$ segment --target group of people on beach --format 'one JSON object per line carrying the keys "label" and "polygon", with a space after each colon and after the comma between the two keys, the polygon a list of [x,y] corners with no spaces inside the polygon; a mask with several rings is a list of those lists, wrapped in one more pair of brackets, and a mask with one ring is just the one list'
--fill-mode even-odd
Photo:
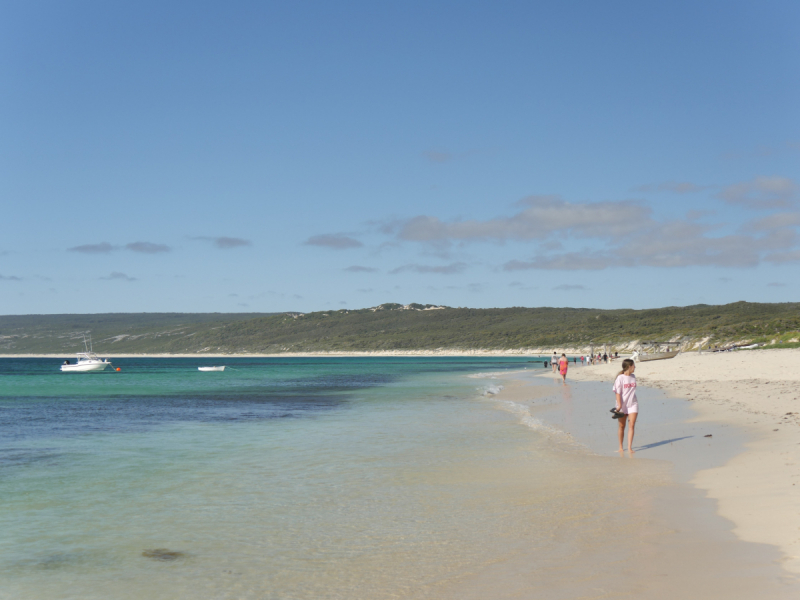
{"label": "group of people on beach", "polygon": [[[572,362],[576,364],[580,360],[581,365],[595,365],[609,362],[619,358],[618,351],[612,355],[607,353],[587,356],[573,357]],[[555,351],[550,361],[553,373],[560,373],[565,378],[567,367],[569,363],[569,359],[562,353],[560,359]],[[544,363],[545,369],[548,363],[545,359]]]}
{"label": "group of people on beach", "polygon": [[[638,400],[636,394],[635,362],[631,359],[624,359],[622,363],[622,369],[616,376],[612,389],[615,395],[615,406],[611,410],[613,419],[618,420],[619,452],[624,452],[624,446],[625,430],[628,425],[628,453],[634,453],[632,446],[635,432],[635,426],[638,414]],[[566,377],[568,370],[569,360],[563,352],[558,361],[552,360],[553,370],[561,375],[563,385],[566,385]],[[583,364],[585,358],[581,355],[581,363]],[[604,360],[608,362],[608,356],[604,355]]]}

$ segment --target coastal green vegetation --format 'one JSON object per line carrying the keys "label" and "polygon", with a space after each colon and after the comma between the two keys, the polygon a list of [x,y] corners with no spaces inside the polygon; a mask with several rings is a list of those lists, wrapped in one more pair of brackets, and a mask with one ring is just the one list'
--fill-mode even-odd
{"label": "coastal green vegetation", "polygon": [[620,345],[635,341],[706,340],[706,345],[735,342],[766,343],[786,347],[795,346],[800,336],[800,303],[767,304],[740,302],[721,306],[703,305],[640,310],[626,309],[607,310],[575,308],[522,308],[480,309],[390,304],[356,310],[336,310],[307,313],[252,314],[191,313],[0,316],[0,354],[29,353],[68,354],[81,350],[83,332],[91,333],[95,351],[102,353],[251,353],[392,351],[485,349],[490,350],[542,349],[606,344]]}

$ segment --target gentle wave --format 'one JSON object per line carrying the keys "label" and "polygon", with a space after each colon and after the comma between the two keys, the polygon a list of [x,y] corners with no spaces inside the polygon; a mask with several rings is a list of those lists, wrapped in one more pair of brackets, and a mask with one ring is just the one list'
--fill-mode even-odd
{"label": "gentle wave", "polygon": [[501,385],[490,385],[483,388],[477,388],[477,390],[482,392],[482,395],[486,397],[493,396],[500,393],[505,387]]}
{"label": "gentle wave", "polygon": [[586,448],[584,444],[576,441],[571,434],[556,427],[547,424],[533,416],[527,406],[508,400],[493,398],[498,407],[519,417],[519,423],[537,432],[542,433],[555,440],[577,447]]}

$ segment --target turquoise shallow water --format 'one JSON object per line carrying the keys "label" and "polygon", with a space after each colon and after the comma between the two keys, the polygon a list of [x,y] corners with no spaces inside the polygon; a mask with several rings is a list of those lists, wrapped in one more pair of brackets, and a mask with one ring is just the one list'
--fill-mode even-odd
{"label": "turquoise shallow water", "polygon": [[[564,411],[564,424],[595,401],[592,386],[565,388],[543,379],[544,387],[512,401],[493,397],[501,382],[490,373],[525,368],[542,373],[542,365],[525,359],[339,358],[335,359],[227,359],[224,373],[199,373],[197,359],[118,359],[121,373],[61,374],[54,359],[1,359],[0,368],[0,599],[202,599],[578,598],[583,597],[684,598],[701,589],[703,598],[749,598],[754,588],[765,598],[789,597],[771,567],[772,555],[742,554],[729,532],[716,524],[712,506],[674,484],[669,462],[597,456],[561,430],[535,418],[542,406]],[[662,518],[663,506],[676,507],[679,521]],[[605,385],[597,402],[608,404]],[[666,585],[664,573],[681,574]]]}
{"label": "turquoise shallow water", "polygon": [[[453,542],[454,514],[447,515],[435,498],[442,493],[422,473],[460,462],[482,446],[458,424],[476,419],[465,399],[476,397],[476,382],[463,374],[531,365],[527,360],[411,359],[229,359],[224,373],[200,373],[194,359],[121,359],[115,362],[123,371],[92,374],[62,374],[56,361],[44,359],[4,359],[0,379],[0,491],[4,500],[1,515],[0,569],[8,575],[2,594],[23,598],[170,598],[181,592],[232,598],[229,586],[242,586],[258,597],[320,597],[320,584],[335,596],[367,590],[379,595],[401,584],[410,589],[468,562],[469,549],[460,549],[426,572],[398,561],[375,581],[375,562],[388,561],[387,552],[412,561]],[[142,556],[142,552],[161,548],[181,553],[177,560],[166,561]],[[405,568],[411,572],[397,578],[390,573]],[[424,493],[405,497],[416,486]]]}

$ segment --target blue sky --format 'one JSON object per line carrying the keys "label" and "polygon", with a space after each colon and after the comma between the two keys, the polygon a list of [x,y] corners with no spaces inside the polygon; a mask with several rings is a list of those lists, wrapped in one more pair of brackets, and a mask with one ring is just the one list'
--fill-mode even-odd
{"label": "blue sky", "polygon": [[366,307],[386,302],[414,302],[477,307],[530,306],[651,307],[739,301],[798,301],[800,250],[800,5],[796,2],[315,2],[0,2],[0,215],[0,314],[90,312],[262,312]]}

